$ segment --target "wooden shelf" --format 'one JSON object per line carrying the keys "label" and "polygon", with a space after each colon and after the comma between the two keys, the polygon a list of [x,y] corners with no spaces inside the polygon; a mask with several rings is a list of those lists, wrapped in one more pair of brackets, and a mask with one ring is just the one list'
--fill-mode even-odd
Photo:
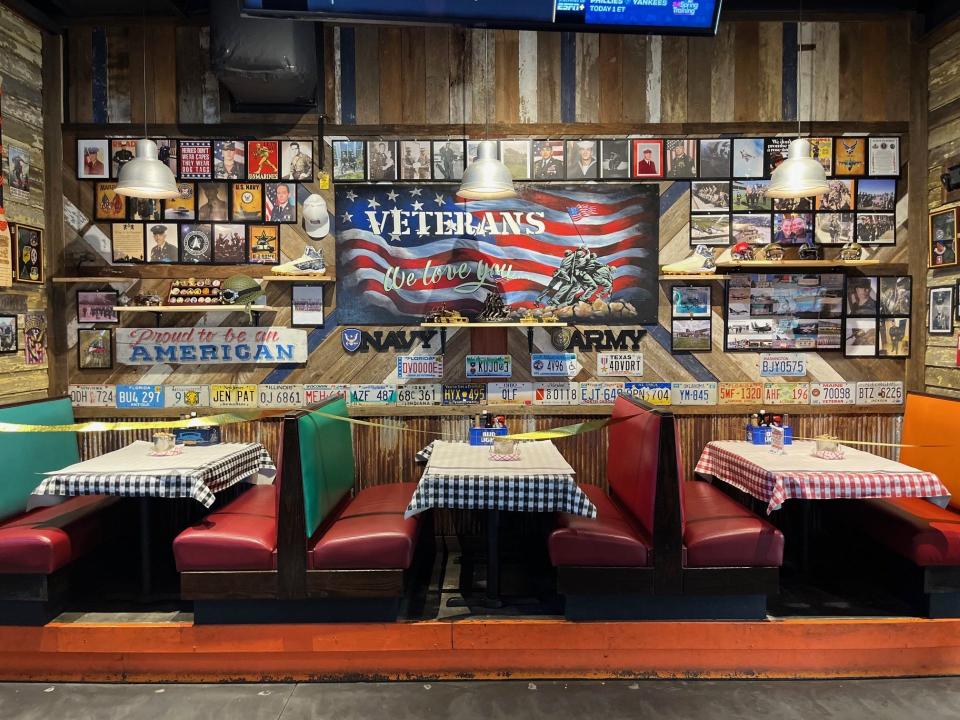
{"label": "wooden shelf", "polygon": [[500,328],[519,327],[523,328],[550,327],[565,327],[567,322],[542,322],[532,323],[510,322],[478,322],[456,323],[426,322],[420,323],[420,327],[439,328]]}
{"label": "wooden shelf", "polygon": [[746,267],[750,268],[805,267],[843,267],[876,266],[881,264],[879,260],[871,259],[851,261],[837,260],[798,260],[767,261],[759,260],[737,261],[717,263],[717,268],[741,268]]}
{"label": "wooden shelf", "polygon": [[112,309],[118,313],[189,313],[246,312],[249,308],[250,312],[278,312],[280,308],[271,306],[259,305],[252,305],[248,306],[242,305],[209,305],[205,307],[173,305],[159,305],[155,306],[116,306]]}
{"label": "wooden shelf", "polygon": [[123,282],[130,283],[139,281],[142,278],[136,277],[108,276],[90,276],[88,277],[56,277],[52,278],[52,283],[63,284],[68,284],[89,283],[93,284],[106,283]]}
{"label": "wooden shelf", "polygon": [[307,275],[303,276],[289,275],[266,275],[260,281],[265,284],[273,282],[290,283],[332,283],[336,282],[336,278],[328,275],[316,276]]}
{"label": "wooden shelf", "polygon": [[657,277],[661,281],[684,281],[699,280],[703,281],[716,280],[726,280],[731,276],[719,274],[662,274]]}

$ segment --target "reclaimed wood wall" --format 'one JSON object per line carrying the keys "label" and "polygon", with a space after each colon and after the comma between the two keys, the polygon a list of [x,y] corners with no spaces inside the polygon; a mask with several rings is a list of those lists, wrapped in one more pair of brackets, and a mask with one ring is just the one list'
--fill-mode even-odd
{"label": "reclaimed wood wall", "polygon": [[[30,158],[29,195],[17,194],[8,187],[3,187],[3,204],[7,222],[45,228],[45,183],[44,122],[42,108],[42,64],[43,36],[38,28],[0,3],[0,87],[2,91],[2,158],[4,182],[9,175],[9,148],[14,146],[27,152]],[[18,313],[18,353],[0,355],[0,404],[45,397],[49,384],[47,364],[29,365],[25,363],[24,313]],[[0,313],[9,314],[9,308],[25,302],[29,312],[46,313],[47,294],[45,286],[14,283],[13,289],[0,291],[0,302],[8,303]],[[46,237],[48,268],[51,237]]]}
{"label": "reclaimed wood wall", "polygon": [[[960,24],[954,23],[954,29],[930,47],[928,59],[928,168],[927,203],[929,210],[956,206],[960,207],[960,202],[947,202],[939,176],[950,166],[960,164]],[[927,335],[925,352],[925,384],[928,393],[960,398],[960,369],[958,365],[960,324],[955,319],[955,331],[952,336]],[[926,275],[926,287],[920,300],[927,308],[927,287],[951,286],[960,289],[957,284],[960,279],[960,265],[949,268],[928,271]]]}

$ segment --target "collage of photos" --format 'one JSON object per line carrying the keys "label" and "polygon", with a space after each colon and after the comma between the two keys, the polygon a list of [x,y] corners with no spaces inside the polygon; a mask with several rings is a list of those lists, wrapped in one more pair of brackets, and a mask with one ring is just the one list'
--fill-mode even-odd
{"label": "collage of photos", "polygon": [[671,342],[671,352],[675,354],[683,352],[710,352],[712,348],[712,334],[711,289],[710,285],[686,285],[672,287]]}
{"label": "collage of photos", "polygon": [[957,252],[958,230],[959,229],[957,208],[949,208],[945,210],[931,211],[929,218],[929,239],[930,245],[928,266],[935,269],[954,266],[958,264]]}
{"label": "collage of photos", "polygon": [[727,282],[725,350],[730,351],[785,350],[841,350],[844,294],[844,274],[736,274]]}
{"label": "collage of photos", "polygon": [[275,264],[279,262],[280,244],[280,224],[210,223],[162,223],[116,223],[112,225],[112,259],[115,264],[161,263],[174,264]]}
{"label": "collage of photos", "polygon": [[848,276],[845,291],[846,322],[844,338],[844,356],[851,357],[904,358],[910,356],[910,316],[912,308],[912,278],[908,276]]}

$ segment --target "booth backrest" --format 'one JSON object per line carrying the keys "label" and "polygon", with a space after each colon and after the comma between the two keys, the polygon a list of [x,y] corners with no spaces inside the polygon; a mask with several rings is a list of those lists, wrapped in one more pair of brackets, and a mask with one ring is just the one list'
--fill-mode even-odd
{"label": "booth backrest", "polygon": [[[44,473],[79,462],[79,453],[76,433],[70,432],[44,433],[0,433],[0,457],[4,458],[5,467],[0,484],[0,522],[24,512],[30,494],[42,480]],[[0,422],[22,424],[61,425],[74,423],[73,409],[69,398],[58,398],[22,404],[0,407]]]}
{"label": "booth backrest", "polygon": [[[300,453],[306,536],[311,537],[320,526],[328,515],[353,488],[355,475],[351,428],[349,423],[311,413],[307,413],[298,419]],[[346,402],[341,398],[321,406],[320,411],[329,415],[347,417]]]}
{"label": "booth backrest", "polygon": [[635,517],[649,534],[653,537],[661,418],[658,414],[647,410],[624,397],[619,397],[615,402],[612,417],[614,421],[609,428],[607,475],[610,491]]}
{"label": "booth backrest", "polygon": [[[900,451],[900,462],[936,474],[952,495],[949,505],[952,509],[960,511],[960,450],[957,430],[960,429],[960,401],[952,399],[909,393],[906,399],[901,442],[905,445]],[[908,447],[911,445],[950,445],[947,447]]]}

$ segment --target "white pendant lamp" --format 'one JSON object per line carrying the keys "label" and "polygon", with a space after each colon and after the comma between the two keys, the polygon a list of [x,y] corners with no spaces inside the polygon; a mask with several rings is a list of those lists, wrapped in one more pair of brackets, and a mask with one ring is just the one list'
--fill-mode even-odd
{"label": "white pendant lamp", "polygon": [[476,160],[465,169],[458,194],[461,198],[476,200],[510,198],[516,196],[513,180],[510,170],[497,158],[497,149],[495,141],[485,140],[479,143]]}
{"label": "white pendant lamp", "polygon": [[145,138],[137,141],[136,156],[121,167],[118,177],[117,194],[129,197],[155,199],[171,199],[177,197],[179,193],[174,175],[170,168],[159,159],[157,144],[151,140]]}
{"label": "white pendant lamp", "polygon": [[767,196],[774,198],[799,198],[823,195],[829,189],[825,172],[820,162],[811,156],[811,145],[805,138],[797,138],[791,142],[788,151],[788,156],[771,174],[771,181],[766,192]]}

